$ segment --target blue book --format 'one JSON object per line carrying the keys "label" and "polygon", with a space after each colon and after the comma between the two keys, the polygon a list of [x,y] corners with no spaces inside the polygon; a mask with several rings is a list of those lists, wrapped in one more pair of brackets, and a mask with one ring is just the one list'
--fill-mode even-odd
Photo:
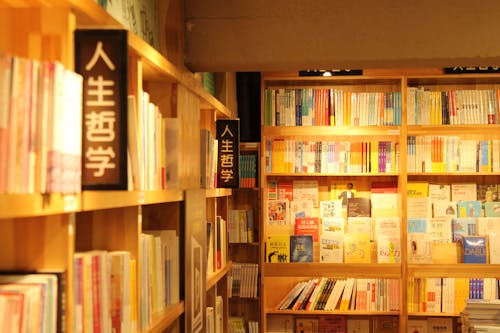
{"label": "blue book", "polygon": [[290,262],[313,262],[313,235],[290,235]]}
{"label": "blue book", "polygon": [[488,261],[487,253],[488,245],[488,240],[487,236],[462,236],[463,250],[463,263],[473,263],[486,264]]}
{"label": "blue book", "polygon": [[476,218],[471,218],[465,217],[467,218],[452,218],[452,230],[453,242],[458,242],[462,241],[462,236],[472,236],[476,235]]}
{"label": "blue book", "polygon": [[482,215],[482,204],[480,201],[476,200],[470,200],[466,201],[460,201],[457,203],[458,213],[458,217],[464,218],[467,217],[481,217]]}

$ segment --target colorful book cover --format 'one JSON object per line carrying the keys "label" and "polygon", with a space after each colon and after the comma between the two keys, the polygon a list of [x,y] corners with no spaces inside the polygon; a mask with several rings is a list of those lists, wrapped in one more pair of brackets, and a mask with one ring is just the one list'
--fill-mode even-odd
{"label": "colorful book cover", "polygon": [[286,263],[290,262],[290,235],[286,234],[281,235],[268,235],[266,241],[266,262],[271,263]]}
{"label": "colorful book cover", "polygon": [[320,201],[320,217],[323,218],[329,218],[342,217],[342,201],[339,199],[335,200]]}
{"label": "colorful book cover", "polygon": [[286,200],[268,200],[268,224],[271,225],[286,225],[290,224],[289,211],[289,201],[285,199]]}
{"label": "colorful book cover", "polygon": [[343,248],[344,238],[344,234],[336,232],[337,233],[324,233],[322,236],[321,234],[319,243],[320,247],[320,262],[337,263],[343,263],[343,254],[344,250]]}
{"label": "colorful book cover", "polygon": [[477,223],[477,218],[471,218],[468,217],[464,218],[452,218],[452,230],[453,242],[459,242],[462,240],[462,236],[471,236],[476,235]]}
{"label": "colorful book cover", "polygon": [[278,188],[277,181],[275,180],[269,180],[267,183],[267,196],[268,200],[277,200],[278,198]]}
{"label": "colorful book cover", "polygon": [[279,180],[277,183],[277,196],[278,200],[280,200],[287,199],[290,203],[293,199],[293,185],[292,181],[283,180]]}
{"label": "colorful book cover", "polygon": [[463,254],[463,263],[475,263],[484,264],[488,263],[488,236],[462,236]]}
{"label": "colorful book cover", "polygon": [[312,235],[290,235],[290,262],[313,262],[313,239]]}
{"label": "colorful book cover", "polygon": [[399,234],[389,235],[381,234],[377,236],[377,259],[378,263],[401,263],[401,240]]}
{"label": "colorful book cover", "polygon": [[357,198],[352,198],[347,200],[347,216],[350,217],[370,217],[371,215],[371,202],[369,198],[361,197],[355,197]]}
{"label": "colorful book cover", "polygon": [[337,181],[330,185],[330,200],[342,200],[342,207],[347,208],[347,200],[356,197],[356,183],[350,180],[343,182]]}
{"label": "colorful book cover", "polygon": [[482,212],[482,204],[480,201],[474,200],[468,200],[466,201],[461,201],[457,202],[458,213],[458,217],[462,218],[467,217],[480,217],[483,215]]}
{"label": "colorful book cover", "polygon": [[496,201],[487,201],[485,202],[484,203],[484,216],[487,217],[500,217],[500,202]]}
{"label": "colorful book cover", "polygon": [[317,217],[299,217],[295,219],[295,235],[311,235],[313,236],[313,240],[314,242],[318,242],[319,238],[319,218]]}
{"label": "colorful book cover", "polygon": [[429,183],[427,182],[408,182],[407,185],[407,197],[409,198],[413,198],[417,197],[419,198],[424,197],[428,197],[429,189]]}
{"label": "colorful book cover", "polygon": [[344,235],[344,263],[371,263],[371,252],[370,233],[351,233],[349,232]]}
{"label": "colorful book cover", "polygon": [[321,222],[322,222],[322,232],[323,234],[328,233],[338,232],[339,233],[344,234],[345,225],[345,221],[344,218],[340,217],[337,217],[333,218],[323,218]]}

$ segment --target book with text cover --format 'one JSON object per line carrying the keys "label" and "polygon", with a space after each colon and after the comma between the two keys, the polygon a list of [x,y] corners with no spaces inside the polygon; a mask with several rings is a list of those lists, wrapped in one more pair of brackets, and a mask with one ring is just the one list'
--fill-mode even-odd
{"label": "book with text cover", "polygon": [[344,263],[371,263],[371,252],[370,233],[351,233],[349,232],[344,235]]}
{"label": "book with text cover", "polygon": [[408,219],[407,226],[407,239],[408,263],[432,263],[432,235],[429,231],[429,223],[428,219]]}
{"label": "book with text cover", "polygon": [[371,238],[372,236],[372,219],[369,217],[351,217],[347,219],[347,227],[346,231],[350,233],[366,233],[370,235]]}
{"label": "book with text cover", "polygon": [[268,235],[266,239],[266,262],[271,263],[285,263],[290,262],[290,235],[286,234],[281,235]]}
{"label": "book with text cover", "polygon": [[290,262],[313,262],[313,239],[312,235],[290,235]]}
{"label": "book with text cover", "polygon": [[460,201],[477,200],[477,184],[475,183],[452,183],[451,186],[451,201],[455,201],[456,202]]}
{"label": "book with text cover", "polygon": [[431,203],[428,197],[407,197],[407,218],[428,218],[432,216],[432,208]]}
{"label": "book with text cover", "polygon": [[458,216],[458,209],[457,204],[456,202],[448,201],[436,201],[432,202],[432,217],[439,218],[444,217],[448,217],[452,218]]}
{"label": "book with text cover", "polygon": [[428,197],[429,189],[429,183],[427,182],[411,182],[411,181],[407,183],[407,196],[408,198],[412,198],[419,197],[419,198],[424,197]]}
{"label": "book with text cover", "polygon": [[429,219],[430,225],[430,231],[432,234],[432,238],[434,243],[448,243],[452,242],[452,221],[450,217],[434,217]]}
{"label": "book with text cover", "polygon": [[295,219],[295,235],[309,235],[313,236],[313,240],[314,242],[318,242],[319,238],[319,218],[317,217],[299,217]]}
{"label": "book with text cover", "polygon": [[477,235],[484,235],[488,236],[489,252],[489,264],[500,264],[500,217],[489,217],[487,218],[478,218],[477,223]]}
{"label": "book with text cover", "polygon": [[313,201],[311,200],[294,200],[290,202],[290,217],[292,222],[296,219],[294,218],[300,217],[313,216]]}
{"label": "book with text cover", "polygon": [[342,217],[342,201],[340,200],[328,200],[324,201],[320,201],[320,217],[323,218],[327,218]]}
{"label": "book with text cover", "polygon": [[332,232],[327,233],[323,233],[320,237],[319,245],[320,247],[320,262],[339,263],[343,263],[343,256],[344,248],[343,250],[344,237],[344,233]]}
{"label": "book with text cover", "polygon": [[371,186],[370,194],[371,204],[371,213],[372,217],[394,217],[399,215],[398,207],[398,188],[397,183],[393,182],[374,182]]}
{"label": "book with text cover", "polygon": [[345,221],[343,217],[339,217],[335,218],[323,218],[321,222],[322,228],[321,226],[322,232],[322,234],[329,233],[337,232],[343,234],[344,234],[345,225]]}
{"label": "book with text cover", "polygon": [[330,315],[328,316],[320,316],[319,319],[319,332],[340,333],[342,333],[346,332],[347,326],[347,320],[346,316],[334,315]]}
{"label": "book with text cover", "polygon": [[318,190],[318,181],[314,180],[293,180],[293,200],[313,200],[313,207],[318,207],[319,203],[318,196],[319,195]]}
{"label": "book with text cover", "polygon": [[451,201],[451,188],[450,184],[432,184],[432,183],[428,185],[428,195],[430,199],[432,202],[437,201]]}
{"label": "book with text cover", "polygon": [[462,236],[463,254],[463,263],[473,263],[484,264],[488,263],[488,236]]}
{"label": "book with text cover", "polygon": [[290,203],[293,199],[293,185],[292,181],[288,180],[279,180],[277,183],[277,198],[278,200],[282,200],[287,199]]}
{"label": "book with text cover", "polygon": [[350,217],[370,217],[371,215],[371,202],[369,198],[361,197],[355,197],[357,198],[352,198],[347,200],[347,216]]}
{"label": "book with text cover", "polygon": [[401,240],[400,221],[398,217],[375,218],[375,238],[377,246],[377,257],[378,263],[399,263],[401,260]]}
{"label": "book with text cover", "polygon": [[399,331],[399,318],[395,316],[375,316],[373,319],[373,333],[398,333]]}

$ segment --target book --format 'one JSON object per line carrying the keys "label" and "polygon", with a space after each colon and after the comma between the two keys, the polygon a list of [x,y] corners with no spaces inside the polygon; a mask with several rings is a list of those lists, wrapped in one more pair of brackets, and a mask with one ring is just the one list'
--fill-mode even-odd
{"label": "book", "polygon": [[311,200],[294,200],[290,202],[290,217],[293,222],[297,217],[309,217],[313,216],[313,201]]}
{"label": "book", "polygon": [[451,201],[456,201],[454,202],[462,201],[477,200],[477,184],[475,183],[452,183],[451,186]]}
{"label": "book", "polygon": [[399,331],[399,318],[394,316],[374,316],[372,320],[373,328],[373,333],[398,333]]}
{"label": "book", "polygon": [[371,202],[369,198],[361,197],[356,197],[347,200],[347,216],[350,217],[371,217]]}
{"label": "book", "polygon": [[289,202],[287,199],[281,200],[268,200],[268,206],[267,221],[268,225],[281,225],[281,226],[290,224],[289,211]]}
{"label": "book", "polygon": [[484,216],[487,217],[500,217],[500,202],[498,201],[486,201],[488,202],[484,202]]}
{"label": "book", "polygon": [[273,235],[268,235],[266,239],[266,262],[271,263],[285,263],[290,262],[290,235],[286,234],[280,235],[277,234]]}
{"label": "book", "polygon": [[319,203],[318,196],[319,196],[318,189],[318,181],[314,180],[293,180],[293,200],[313,200],[313,207],[318,207]]}
{"label": "book", "polygon": [[342,200],[342,207],[345,208],[347,207],[347,200],[356,197],[356,189],[355,182],[350,180],[345,182],[336,181],[330,185],[330,200]]}
{"label": "book", "polygon": [[346,316],[336,315],[331,315],[327,316],[323,315],[319,317],[319,332],[340,333],[346,332],[347,326],[347,320]]}
{"label": "book", "polygon": [[319,242],[320,262],[339,263],[343,263],[343,256],[344,248],[343,250],[344,237],[343,233],[334,232],[328,233],[321,234]]}
{"label": "book", "polygon": [[267,325],[266,328],[266,332],[271,333],[294,333],[294,325],[295,321],[293,315],[268,315],[266,321]]}
{"label": "book", "polygon": [[464,201],[458,201],[457,203],[458,215],[459,218],[472,217],[479,217],[483,216],[482,211],[482,204],[480,201],[476,200],[468,200]]}
{"label": "book", "polygon": [[432,216],[432,208],[431,203],[428,197],[407,197],[407,218],[428,218]]}
{"label": "book", "polygon": [[345,222],[344,218],[340,217],[336,217],[338,218],[322,218],[321,224],[322,234],[335,232],[343,234],[344,232],[345,226]]}
{"label": "book", "polygon": [[369,217],[349,217],[347,220],[347,226],[346,231],[350,233],[366,233],[370,235],[370,240],[371,238],[373,233],[372,226],[372,219]]}
{"label": "book", "polygon": [[428,219],[408,219],[407,226],[407,237],[408,243],[407,242],[408,263],[432,263],[432,235],[429,231],[429,223]]}
{"label": "book", "polygon": [[290,235],[290,262],[313,262],[313,235]]}
{"label": "book", "polygon": [[453,318],[447,317],[428,317],[427,320],[427,332],[430,333],[453,333]]}
{"label": "book", "polygon": [[319,319],[317,318],[303,318],[297,317],[295,320],[295,333],[318,333],[319,331]]}
{"label": "book", "polygon": [[432,234],[432,239],[434,243],[448,243],[452,242],[452,223],[450,217],[434,217],[429,219],[430,227],[430,231]]}
{"label": "book", "polygon": [[320,216],[322,219],[329,218],[342,217],[342,201],[340,200],[328,200],[324,201],[320,201]]}
{"label": "book", "polygon": [[319,241],[319,230],[320,226],[318,217],[296,217],[295,220],[295,225],[294,229],[295,231],[295,235],[312,235],[314,243]]}
{"label": "book", "polygon": [[348,318],[347,321],[347,333],[361,333],[370,332],[370,320],[368,319],[358,319]]}
{"label": "book", "polygon": [[277,183],[277,199],[280,200],[287,200],[290,202],[294,200],[293,193],[293,185],[292,181],[286,180],[278,180]]}
{"label": "book", "polygon": [[427,320],[425,319],[409,319],[407,325],[407,332],[410,333],[427,333]]}
{"label": "book", "polygon": [[448,217],[452,218],[458,216],[458,209],[457,204],[456,202],[448,201],[436,201],[432,202],[432,217],[439,218],[444,217]]}
{"label": "book", "polygon": [[344,234],[344,263],[371,263],[371,252],[370,233],[353,233],[349,232]]}
{"label": "book", "polygon": [[463,263],[475,263],[484,264],[488,263],[488,236],[473,236],[466,235],[462,236],[463,256]]}
{"label": "book", "polygon": [[477,235],[483,235],[488,236],[489,254],[489,264],[500,264],[500,218],[494,217],[490,217],[488,218],[478,218],[477,223]]}
{"label": "book", "polygon": [[422,181],[422,182],[409,181],[407,184],[407,197],[410,198],[417,198],[428,197],[429,191],[429,183],[427,182]]}
{"label": "book", "polygon": [[428,197],[430,198],[431,202],[440,201],[451,201],[451,188],[450,184],[434,184],[430,183],[429,185],[428,183]]}
{"label": "book", "polygon": [[180,173],[179,166],[179,130],[179,122],[178,118],[170,117],[165,117],[164,120],[165,146],[164,150],[165,158],[165,185],[167,189],[175,189],[179,188],[179,177]]}
{"label": "book", "polygon": [[453,242],[461,242],[463,236],[471,236],[476,235],[476,230],[477,226],[476,224],[477,218],[467,217],[462,218],[452,218],[452,230]]}

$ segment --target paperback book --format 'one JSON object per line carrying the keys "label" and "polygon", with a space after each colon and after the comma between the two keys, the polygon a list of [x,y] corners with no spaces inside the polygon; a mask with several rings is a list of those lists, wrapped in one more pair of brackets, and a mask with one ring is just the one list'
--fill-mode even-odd
{"label": "paperback book", "polygon": [[285,263],[290,262],[290,235],[286,234],[280,235],[268,235],[266,241],[266,262],[271,263]]}
{"label": "paperback book", "polygon": [[290,262],[313,262],[313,235],[290,235]]}
{"label": "paperback book", "polygon": [[333,232],[331,233],[325,233],[320,236],[320,262],[337,263],[343,263],[343,251],[344,233]]}
{"label": "paperback book", "polygon": [[488,263],[488,236],[463,236],[462,244],[463,246],[463,263],[469,263],[484,264]]}

